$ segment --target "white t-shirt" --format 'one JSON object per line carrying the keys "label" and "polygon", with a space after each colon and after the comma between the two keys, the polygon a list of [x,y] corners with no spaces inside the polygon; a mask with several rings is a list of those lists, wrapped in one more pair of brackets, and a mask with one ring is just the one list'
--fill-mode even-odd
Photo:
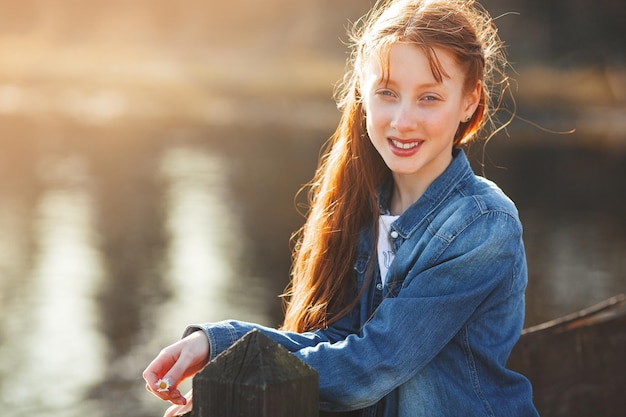
{"label": "white t-shirt", "polygon": [[395,256],[391,243],[390,232],[390,225],[400,216],[386,215],[379,215],[379,233],[377,246],[379,267],[380,268],[382,283],[385,284],[388,271]]}

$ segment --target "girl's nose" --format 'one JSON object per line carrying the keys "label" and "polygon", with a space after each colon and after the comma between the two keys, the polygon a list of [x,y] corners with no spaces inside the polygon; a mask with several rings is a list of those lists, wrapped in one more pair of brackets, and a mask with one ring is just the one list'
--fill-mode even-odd
{"label": "girl's nose", "polygon": [[391,127],[396,130],[400,132],[410,131],[415,130],[418,124],[417,119],[417,115],[415,110],[412,106],[408,105],[399,105],[395,112],[391,121]]}

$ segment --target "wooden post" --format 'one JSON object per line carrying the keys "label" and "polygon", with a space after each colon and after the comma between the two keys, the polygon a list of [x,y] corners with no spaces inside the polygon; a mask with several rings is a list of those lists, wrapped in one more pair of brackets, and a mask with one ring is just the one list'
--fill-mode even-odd
{"label": "wooden post", "polygon": [[259,331],[254,330],[246,334],[243,338],[213,360],[193,378],[193,409],[190,417],[319,417],[319,393],[317,372]]}

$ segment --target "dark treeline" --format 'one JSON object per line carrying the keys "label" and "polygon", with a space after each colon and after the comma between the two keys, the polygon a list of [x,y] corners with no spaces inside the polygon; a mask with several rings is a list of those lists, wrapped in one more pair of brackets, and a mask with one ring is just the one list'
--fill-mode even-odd
{"label": "dark treeline", "polygon": [[[529,0],[483,0],[482,2],[494,16],[502,16],[498,20],[502,38],[506,40],[510,54],[515,59],[526,61],[539,61],[558,66],[583,65],[608,65],[621,66],[626,64],[626,58],[622,41],[626,38],[626,27],[623,23],[626,18],[626,3],[619,0],[547,0],[543,1]],[[519,15],[504,15],[510,12]]]}

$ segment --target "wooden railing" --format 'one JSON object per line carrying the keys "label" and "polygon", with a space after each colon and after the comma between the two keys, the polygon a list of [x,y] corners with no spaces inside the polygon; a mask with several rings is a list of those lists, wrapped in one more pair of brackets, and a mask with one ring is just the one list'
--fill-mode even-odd
{"label": "wooden railing", "polygon": [[525,329],[519,341],[514,348],[507,366],[527,376],[533,385],[534,403],[542,417],[622,417],[626,415],[626,297],[622,294],[591,307],[558,319]]}

